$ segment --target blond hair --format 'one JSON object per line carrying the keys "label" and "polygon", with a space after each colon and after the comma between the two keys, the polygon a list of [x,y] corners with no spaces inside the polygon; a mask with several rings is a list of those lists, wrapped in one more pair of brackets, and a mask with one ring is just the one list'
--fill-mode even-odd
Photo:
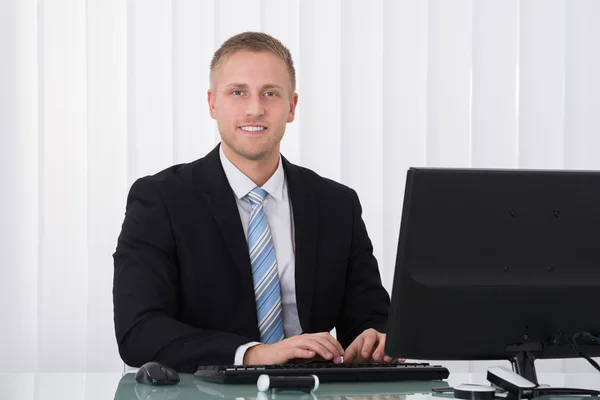
{"label": "blond hair", "polygon": [[281,58],[287,65],[291,85],[292,93],[295,93],[296,81],[295,70],[291,54],[288,48],[283,45],[279,40],[267,34],[260,32],[245,32],[236,35],[226,40],[214,54],[210,66],[210,79],[211,87],[214,87],[214,78],[215,72],[226,59],[233,54],[240,51],[263,52],[269,52]]}

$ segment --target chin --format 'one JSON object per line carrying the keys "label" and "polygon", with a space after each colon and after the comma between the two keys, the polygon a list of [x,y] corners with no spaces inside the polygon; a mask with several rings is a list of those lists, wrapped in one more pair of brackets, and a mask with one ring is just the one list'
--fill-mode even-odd
{"label": "chin", "polygon": [[247,145],[243,145],[238,148],[240,150],[238,153],[248,159],[253,160],[258,160],[263,159],[267,157],[274,152],[277,146],[269,146],[268,144],[262,143],[262,145],[258,143],[244,143]]}
{"label": "chin", "polygon": [[268,151],[258,151],[256,152],[244,152],[240,153],[243,157],[249,160],[256,161],[262,160],[263,159],[267,157],[269,153]]}
{"label": "chin", "polygon": [[258,143],[250,141],[250,143],[243,141],[239,141],[232,146],[228,144],[228,147],[232,150],[238,155],[248,160],[254,161],[258,161],[266,158],[273,153],[277,151],[277,145],[270,146],[266,143],[262,143],[262,145]]}

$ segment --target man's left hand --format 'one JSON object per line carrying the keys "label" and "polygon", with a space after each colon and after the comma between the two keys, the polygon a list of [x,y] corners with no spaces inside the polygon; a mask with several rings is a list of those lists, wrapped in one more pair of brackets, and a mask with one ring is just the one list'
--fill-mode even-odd
{"label": "man's left hand", "polygon": [[392,358],[384,354],[385,343],[386,339],[386,334],[377,331],[371,328],[366,330],[357,337],[356,338],[345,351],[344,359],[344,363],[364,363],[383,362],[388,363],[393,361]]}

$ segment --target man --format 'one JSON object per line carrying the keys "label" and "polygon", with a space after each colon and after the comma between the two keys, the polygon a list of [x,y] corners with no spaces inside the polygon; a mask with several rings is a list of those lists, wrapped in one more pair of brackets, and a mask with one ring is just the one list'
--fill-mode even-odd
{"label": "man", "polygon": [[[322,358],[334,362],[391,362],[383,353],[389,298],[381,283],[377,265],[361,214],[360,204],[355,191],[288,162],[280,153],[280,144],[287,123],[293,122],[298,96],[295,92],[295,72],[290,52],[279,41],[265,34],[248,32],[229,38],[214,55],[211,66],[208,100],[210,114],[217,122],[223,142],[205,157],[189,164],[177,165],[135,182],[129,193],[125,218],[115,254],[114,297],[115,328],[120,354],[127,364],[137,366],[152,360],[172,366],[179,371],[194,372],[198,365],[239,364],[275,364]],[[335,327],[339,341],[327,332]]]}

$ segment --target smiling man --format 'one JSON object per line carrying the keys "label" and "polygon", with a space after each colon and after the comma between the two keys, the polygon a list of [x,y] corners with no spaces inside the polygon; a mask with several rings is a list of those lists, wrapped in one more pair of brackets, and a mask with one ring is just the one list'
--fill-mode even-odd
{"label": "smiling man", "polygon": [[[125,219],[114,256],[115,268],[113,293],[116,336],[121,356],[128,365],[139,366],[149,361],[158,361],[184,372],[194,372],[199,365],[239,364],[275,364],[320,358],[334,362],[391,362],[383,353],[389,298],[381,283],[378,268],[361,214],[361,206],[354,190],[288,162],[279,152],[287,123],[293,122],[298,99],[295,89],[295,72],[290,51],[276,39],[263,33],[247,32],[231,37],[215,52],[211,65],[208,101],[210,114],[217,122],[222,142],[207,155],[192,163],[178,165],[136,181],[129,192]],[[336,327],[337,339],[328,333]]]}

